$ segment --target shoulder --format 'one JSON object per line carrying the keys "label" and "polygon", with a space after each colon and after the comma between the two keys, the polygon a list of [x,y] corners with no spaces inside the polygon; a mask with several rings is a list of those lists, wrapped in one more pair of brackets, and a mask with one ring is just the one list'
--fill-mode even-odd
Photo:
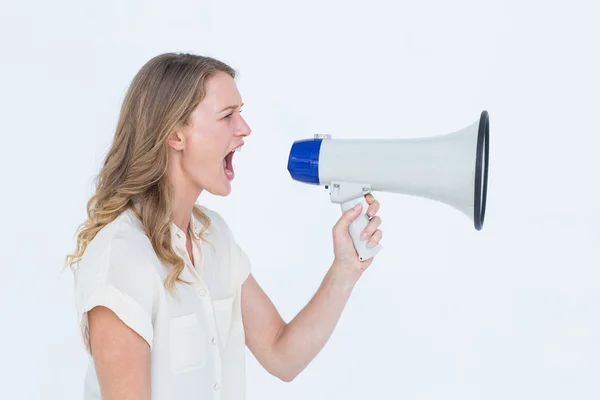
{"label": "shoulder", "polygon": [[203,205],[196,204],[197,207],[206,215],[211,219],[211,223],[216,223],[219,225],[225,224],[226,226],[226,223],[224,219],[220,213]]}
{"label": "shoulder", "polygon": [[211,220],[211,225],[214,229],[211,231],[209,228],[209,237],[215,235],[215,231],[220,231],[227,243],[231,253],[231,263],[236,272],[237,276],[236,280],[242,284],[250,274],[251,266],[250,260],[245,252],[238,243],[232,231],[226,221],[219,213],[204,206],[198,206],[201,211],[207,215]]}
{"label": "shoulder", "polygon": [[153,275],[156,274],[156,269],[152,267],[158,260],[140,222],[135,217],[130,211],[124,211],[114,220],[100,229],[94,238],[88,245],[80,261],[78,271],[78,281],[106,282],[111,280],[124,281],[131,279],[135,282],[141,283],[145,280],[153,280]]}
{"label": "shoulder", "polygon": [[232,232],[229,225],[221,214],[215,210],[209,208],[205,206],[196,204],[199,210],[203,213],[208,217],[210,221],[210,225],[208,229],[208,233],[212,235],[217,234],[222,234],[228,237],[228,238],[232,236]]}

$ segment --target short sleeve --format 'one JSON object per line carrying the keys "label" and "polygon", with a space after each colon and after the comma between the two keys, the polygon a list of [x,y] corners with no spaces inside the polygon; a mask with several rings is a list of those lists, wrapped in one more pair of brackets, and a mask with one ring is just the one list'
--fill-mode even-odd
{"label": "short sleeve", "polygon": [[233,261],[235,270],[238,277],[238,281],[241,286],[244,283],[250,274],[251,272],[251,263],[249,258],[245,251],[243,250],[235,240],[236,239],[232,236],[233,249],[234,253]]}
{"label": "short sleeve", "polygon": [[153,317],[155,291],[152,265],[143,261],[145,257],[135,252],[136,245],[126,238],[116,236],[87,250],[75,273],[75,300],[80,330],[86,350],[90,353],[90,342],[88,318],[88,312],[95,307],[104,306],[112,311],[129,327],[141,336],[152,349],[153,337]]}

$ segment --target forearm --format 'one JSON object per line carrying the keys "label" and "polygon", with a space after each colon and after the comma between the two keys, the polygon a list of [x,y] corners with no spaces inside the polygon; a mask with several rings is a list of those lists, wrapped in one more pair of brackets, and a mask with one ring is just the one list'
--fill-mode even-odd
{"label": "forearm", "polygon": [[312,361],[324,346],[332,334],[347,303],[353,289],[359,278],[359,274],[352,274],[333,264],[323,280],[318,290],[306,306],[298,313],[296,317],[285,326],[273,346],[273,351],[280,369],[290,381],[297,375]]}

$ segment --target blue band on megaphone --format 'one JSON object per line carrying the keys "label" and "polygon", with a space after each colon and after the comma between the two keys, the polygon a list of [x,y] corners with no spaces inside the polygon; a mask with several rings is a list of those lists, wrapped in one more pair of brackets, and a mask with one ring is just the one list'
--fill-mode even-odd
{"label": "blue band on megaphone", "polygon": [[322,139],[305,139],[293,142],[288,161],[288,170],[292,178],[292,179],[306,183],[319,185],[319,158]]}

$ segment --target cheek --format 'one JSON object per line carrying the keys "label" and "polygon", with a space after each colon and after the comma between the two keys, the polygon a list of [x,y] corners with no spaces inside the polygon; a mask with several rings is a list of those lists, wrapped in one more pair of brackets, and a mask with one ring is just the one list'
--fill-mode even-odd
{"label": "cheek", "polygon": [[223,161],[221,156],[222,150],[215,148],[215,144],[214,141],[206,140],[195,140],[190,142],[190,148],[184,156],[184,164],[187,172],[196,176],[200,176],[206,174],[211,174],[220,169]]}

